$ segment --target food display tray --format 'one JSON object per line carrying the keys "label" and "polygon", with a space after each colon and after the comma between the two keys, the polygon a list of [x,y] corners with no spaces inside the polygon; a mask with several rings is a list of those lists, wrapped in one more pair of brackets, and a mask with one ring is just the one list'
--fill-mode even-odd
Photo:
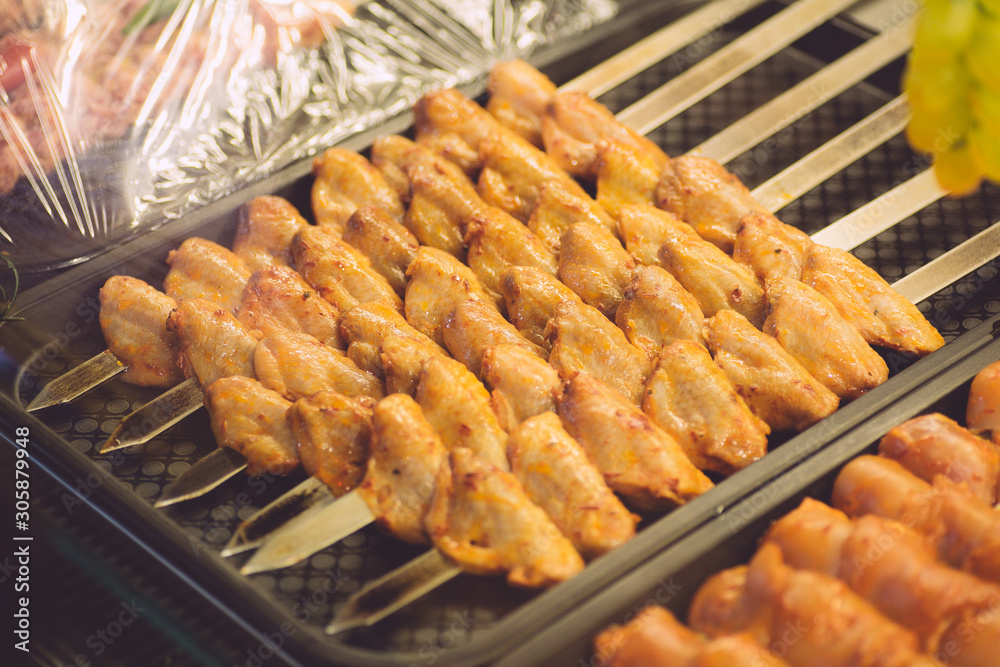
{"label": "food display tray", "polygon": [[497,663],[497,667],[528,667],[538,665],[594,665],[600,662],[593,649],[593,638],[609,625],[626,623],[647,605],[658,604],[670,609],[680,620],[686,619],[689,604],[702,583],[717,572],[749,562],[768,527],[809,497],[828,503],[837,474],[848,462],[863,454],[877,454],[879,441],[889,430],[915,416],[937,412],[964,424],[970,382],[979,371],[1000,359],[1000,318],[993,318],[963,337],[963,344],[971,353],[952,364],[894,404],[887,406],[777,478],[739,501],[620,580],[557,621]]}
{"label": "food display tray", "polygon": [[[227,245],[232,241],[241,204],[262,193],[288,198],[309,218],[310,164],[302,163],[58,275],[41,279],[17,297],[14,319],[0,325],[3,370],[0,413],[6,432],[27,425],[33,436],[33,460],[79,501],[103,516],[124,537],[184,579],[197,596],[256,637],[283,662],[305,665],[483,665],[515,658],[586,608],[598,593],[615,590],[694,531],[720,525],[718,519],[794,471],[867,425],[962,364],[984,344],[983,323],[999,312],[996,262],[986,264],[920,303],[920,308],[949,341],[942,349],[919,361],[887,353],[891,376],[887,382],[794,438],[772,438],[772,451],[760,461],[722,481],[713,490],[659,519],[645,521],[635,539],[589,564],[579,575],[547,591],[514,590],[498,578],[461,576],[372,627],[330,637],[322,630],[349,596],[366,583],[424,552],[367,528],[290,569],[246,577],[237,572],[247,556],[223,560],[218,554],[240,522],[305,478],[300,470],[286,478],[238,476],[201,498],[156,511],[152,506],[165,485],[215,448],[206,413],[199,411],[146,444],[105,455],[96,452],[121,418],[159,393],[113,380],[72,403],[29,415],[23,408],[45,383],[105,349],[97,319],[99,287],[113,274],[128,274],[159,287],[166,272],[166,254],[188,236],[200,236]],[[673,155],[682,153],[865,39],[864,30],[837,19],[754,69],[649,135]],[[989,186],[966,200],[944,200],[859,247],[856,253],[891,282],[1000,219],[1000,192]],[[859,84],[729,165],[751,188],[891,99],[898,81],[898,67]],[[831,178],[781,213],[782,219],[811,233],[898,183],[899,166],[914,158],[899,136]],[[657,13],[638,5],[588,39],[538,56],[538,64],[559,84],[644,31],[666,24],[674,17],[666,6]],[[617,112],[747,28],[741,20],[709,34],[692,47],[660,62],[599,99]],[[403,116],[341,144],[362,152],[377,135],[407,131],[412,119]],[[767,4],[744,19],[749,23],[780,10],[781,4]]]}

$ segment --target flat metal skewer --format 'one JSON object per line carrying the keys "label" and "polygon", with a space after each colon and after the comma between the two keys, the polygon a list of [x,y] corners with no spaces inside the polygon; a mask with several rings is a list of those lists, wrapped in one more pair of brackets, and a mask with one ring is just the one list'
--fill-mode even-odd
{"label": "flat metal skewer", "polygon": [[82,363],[47,384],[26,407],[26,411],[30,412],[69,402],[127,370],[127,366],[119,360],[109,351],[105,351]]}
{"label": "flat metal skewer", "polygon": [[253,574],[292,566],[308,558],[314,554],[375,521],[376,517],[362,497],[355,491],[351,491],[322,508],[315,507],[291,520],[274,533],[240,569],[242,574]]}
{"label": "flat metal skewer", "polygon": [[187,416],[202,407],[204,403],[204,391],[196,378],[192,377],[177,385],[131,413],[121,420],[99,451],[105,453],[146,442]]}
{"label": "flat metal skewer", "polygon": [[298,485],[267,505],[251,517],[240,524],[230,540],[219,555],[227,557],[257,548],[274,533],[295,517],[318,511],[334,502],[335,498],[327,485],[315,477],[309,477]]}
{"label": "flat metal skewer", "polygon": [[198,461],[164,488],[154,507],[160,508],[201,496],[215,488],[231,477],[245,469],[247,465],[246,457],[230,447],[220,447]]}

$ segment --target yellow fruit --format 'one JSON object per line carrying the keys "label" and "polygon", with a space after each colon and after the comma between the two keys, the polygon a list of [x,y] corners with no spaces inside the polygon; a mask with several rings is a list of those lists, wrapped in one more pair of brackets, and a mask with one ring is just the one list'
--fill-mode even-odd
{"label": "yellow fruit", "polygon": [[915,47],[924,50],[931,57],[948,57],[964,48],[973,36],[974,28],[980,16],[976,0],[926,0],[915,36]]}
{"label": "yellow fruit", "polygon": [[1000,93],[984,88],[979,88],[972,91],[970,101],[973,117],[978,124],[986,131],[1000,138]]}
{"label": "yellow fruit", "polygon": [[977,126],[972,128],[968,136],[968,142],[972,156],[979,170],[988,178],[995,181],[1000,181],[1000,137],[985,130],[981,127]]}
{"label": "yellow fruit", "polygon": [[937,155],[935,163],[935,173],[941,186],[957,195],[967,194],[978,186],[982,176],[973,158],[970,148],[967,143],[960,143]]}
{"label": "yellow fruit", "polygon": [[995,92],[1000,93],[1000,44],[1000,20],[983,14],[980,18],[965,51],[965,60],[970,72],[980,86],[987,88]]}

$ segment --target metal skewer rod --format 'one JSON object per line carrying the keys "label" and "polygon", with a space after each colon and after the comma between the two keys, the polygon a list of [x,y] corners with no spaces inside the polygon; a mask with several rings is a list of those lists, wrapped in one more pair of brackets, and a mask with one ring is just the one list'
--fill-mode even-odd
{"label": "metal skewer rod", "polygon": [[317,511],[334,502],[335,498],[326,484],[316,477],[310,477],[305,480],[267,505],[245,521],[241,522],[230,540],[219,555],[227,557],[257,548],[276,531],[293,518]]}

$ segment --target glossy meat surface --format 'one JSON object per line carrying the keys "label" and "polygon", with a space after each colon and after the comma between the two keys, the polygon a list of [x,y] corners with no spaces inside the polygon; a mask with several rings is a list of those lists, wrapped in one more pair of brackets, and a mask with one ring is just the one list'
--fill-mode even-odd
{"label": "glossy meat surface", "polygon": [[446,354],[444,349],[414,327],[394,309],[378,303],[370,303],[357,305],[342,315],[340,322],[341,335],[348,344],[347,352],[349,357],[359,367],[378,377],[385,377],[385,372],[381,355],[383,342],[389,336],[400,336],[415,342],[430,353]]}
{"label": "glossy meat surface", "polygon": [[557,401],[559,415],[567,432],[583,446],[591,460],[603,474],[608,485],[637,510],[659,512],[681,505],[711,488],[713,483],[692,464],[676,441],[656,425],[644,414],[609,387],[585,373],[578,373],[567,382],[564,393]]}
{"label": "glossy meat surface", "polygon": [[232,245],[233,252],[242,259],[251,272],[273,265],[287,265],[291,262],[290,243],[296,233],[308,224],[293,205],[283,198],[274,196],[260,196],[251,200],[241,209],[238,226]]}
{"label": "glossy meat surface", "polygon": [[565,301],[556,306],[555,315],[548,325],[545,334],[551,345],[549,361],[565,380],[580,372],[584,372],[601,381],[636,405],[641,402],[644,385],[652,370],[650,361],[642,350],[629,343],[622,331],[593,307],[570,301]]}
{"label": "glossy meat surface", "polygon": [[175,334],[167,329],[167,318],[176,305],[176,301],[139,279],[127,276],[113,276],[105,282],[99,293],[100,309],[99,322],[107,347],[116,358],[126,364],[127,369],[120,377],[126,382],[142,386],[170,387],[180,382],[185,377],[177,362],[179,342]]}
{"label": "glossy meat surface", "polygon": [[350,245],[339,238],[331,229],[322,227],[308,227],[297,234],[292,243],[292,250],[295,266],[308,284],[314,287],[324,299],[328,301],[342,313],[360,303],[381,303],[402,312],[402,301],[385,278],[373,269],[367,257]]}
{"label": "glossy meat surface", "polygon": [[696,299],[680,285],[670,273],[657,266],[639,266],[635,271],[614,316],[614,321],[633,345],[645,351],[650,358],[654,358],[662,348],[676,340],[686,340],[705,345],[702,331],[704,316]]}
{"label": "glossy meat surface", "polygon": [[434,343],[428,344],[421,340],[393,334],[383,337],[380,349],[381,362],[384,373],[386,394],[399,393],[414,395],[418,386],[423,363],[432,356],[445,356]]}
{"label": "glossy meat surface", "polygon": [[311,194],[312,208],[318,224],[331,226],[339,232],[345,228],[349,217],[361,206],[379,206],[396,220],[402,220],[404,209],[396,192],[385,180],[381,172],[358,152],[334,146],[313,160],[314,181]]}
{"label": "glossy meat surface", "polygon": [[238,376],[223,377],[208,384],[205,389],[205,404],[211,420],[211,427],[219,446],[232,448],[245,456],[248,462],[246,470],[249,475],[254,476],[266,473],[279,476],[285,475],[292,471],[299,463],[296,451],[294,435],[286,421],[286,414],[292,404],[275,392],[267,389],[251,378]]}
{"label": "glossy meat surface", "polygon": [[261,340],[254,353],[254,366],[258,380],[266,387],[278,392],[290,400],[306,397],[319,392],[336,392],[351,397],[366,397],[378,400],[385,394],[382,382],[372,374],[360,369],[343,352],[323,344],[308,334],[294,333],[277,333]]}
{"label": "glossy meat surface", "polygon": [[690,341],[678,340],[663,349],[660,354],[658,366],[647,383],[642,406],[644,412],[661,428],[671,435],[698,468],[728,475],[761,458],[767,451],[769,427],[752,413],[725,374],[714,362],[705,347]]}
{"label": "glossy meat surface", "polygon": [[813,242],[807,235],[796,228],[782,222],[769,213],[754,212],[743,217],[738,225],[733,255],[734,259],[751,268],[762,284],[766,284],[768,280],[779,277],[797,280],[801,278],[806,256]]}
{"label": "glossy meat surface", "polygon": [[617,234],[615,222],[599,204],[588,196],[582,196],[574,190],[572,191],[559,181],[549,180],[542,184],[530,215],[526,223],[527,227],[542,240],[551,251],[558,253],[561,243],[562,234],[574,224],[588,223],[604,229],[613,234]]}
{"label": "glossy meat surface", "polygon": [[472,214],[482,209],[485,205],[474,185],[467,176],[444,158],[433,154],[420,146],[404,163],[404,172],[410,184],[411,199],[404,221],[406,226],[422,244],[445,251],[464,262],[466,254],[462,228]]}
{"label": "glossy meat surface", "polygon": [[490,70],[487,85],[489,96],[486,108],[503,126],[515,132],[536,146],[542,146],[541,117],[550,101],[556,95],[556,87],[546,76],[524,61],[515,59],[498,63]]}
{"label": "glossy meat surface", "polygon": [[505,574],[509,584],[528,587],[546,587],[568,579],[583,569],[583,559],[543,510],[531,502],[514,475],[481,460],[464,447],[449,453],[449,465],[443,466],[438,475],[433,502],[426,520],[427,530],[435,546],[469,572],[479,574]]}
{"label": "glossy meat surface", "polygon": [[542,359],[547,357],[546,350],[524,338],[516,328],[500,315],[493,307],[478,300],[466,300],[455,307],[453,311],[446,316],[443,326],[443,335],[446,347],[455,359],[463,363],[475,376],[480,377],[483,356],[487,348],[501,344],[516,345]]}
{"label": "glossy meat surface", "polygon": [[768,315],[762,331],[772,336],[816,379],[842,399],[854,399],[886,381],[888,377],[888,368],[882,357],[869,346],[855,327],[841,316],[834,305],[819,293],[799,280],[775,277],[767,285],[766,291]]}
{"label": "glossy meat surface", "polygon": [[257,270],[251,276],[244,290],[241,302],[236,312],[237,317],[250,331],[259,332],[261,337],[284,331],[309,334],[325,344],[342,350],[345,344],[339,333],[339,312],[332,304],[324,299],[295,271],[288,266],[276,265]]}
{"label": "glossy meat surface", "polygon": [[638,263],[648,265],[660,265],[660,248],[671,238],[678,235],[695,239],[700,239],[695,229],[670,212],[646,205],[627,205],[622,207],[617,225],[618,233],[628,252],[632,254]]}
{"label": "glossy meat surface", "polygon": [[488,294],[472,270],[444,251],[422,246],[407,271],[408,279],[405,296],[405,318],[415,328],[439,345],[444,346],[443,327],[445,317],[460,303],[468,299],[478,299],[487,303],[496,303],[495,299]]}
{"label": "glossy meat surface", "polygon": [[673,235],[665,239],[659,251],[660,265],[677,279],[679,283],[697,299],[705,316],[710,317],[724,309],[732,309],[742,315],[758,328],[763,325],[766,312],[766,304],[764,292],[751,271],[734,260],[709,242],[681,235]]}
{"label": "glossy meat surface", "polygon": [[424,363],[415,397],[427,420],[439,435],[446,448],[451,451],[459,447],[467,448],[477,457],[500,469],[509,470],[506,452],[508,435],[501,426],[492,406],[490,396],[483,384],[459,362],[443,356],[428,358]]}
{"label": "glossy meat surface", "polygon": [[465,240],[467,244],[467,263],[490,294],[500,295],[500,277],[503,271],[512,266],[528,266],[537,268],[554,276],[558,267],[556,257],[540,239],[521,223],[502,210],[490,207],[471,216],[466,227]]}
{"label": "glossy meat surface", "polygon": [[911,472],[926,481],[933,482],[934,477],[940,474],[956,483],[965,483],[973,494],[990,504],[997,502],[998,480],[1000,476],[1000,454],[992,443],[975,436],[956,422],[937,412],[916,417],[890,430],[880,441],[879,452],[882,456],[898,461]]}
{"label": "glossy meat surface", "polygon": [[773,338],[759,331],[734,310],[724,310],[706,321],[705,338],[716,362],[724,371],[752,411],[775,431],[790,429],[801,431],[835,411],[840,403],[838,397],[815,378]]}
{"label": "glossy meat surface", "polygon": [[424,519],[434,495],[436,475],[448,457],[445,448],[437,434],[424,417],[421,409],[411,397],[403,394],[393,394],[379,401],[373,410],[369,460],[364,480],[357,490],[375,515],[379,526],[393,536],[408,542],[422,544],[428,542],[424,527]]}
{"label": "glossy meat surface", "polygon": [[357,487],[362,481],[367,465],[372,426],[372,402],[356,400],[335,392],[321,392],[297,400],[288,411],[288,421],[295,438],[297,454],[307,474],[321,480],[336,498]]}
{"label": "glossy meat surface", "polygon": [[662,164],[631,146],[613,141],[602,140],[597,144],[596,171],[596,200],[614,219],[619,218],[623,207],[631,205],[654,205]]}
{"label": "glossy meat surface", "polygon": [[555,369],[538,356],[518,345],[500,344],[486,349],[482,357],[481,375],[483,382],[491,391],[492,404],[502,427],[509,432],[525,419],[546,412],[555,412],[555,397],[561,389],[561,381]]}
{"label": "glossy meat surface", "polygon": [[765,212],[738,178],[711,158],[696,156],[682,156],[671,160],[662,173],[657,192],[657,202],[660,207],[670,211],[694,227],[700,236],[727,252],[733,249],[740,220],[746,215],[755,211]]}
{"label": "glossy meat surface", "polygon": [[[782,649],[783,656],[790,664],[805,667],[882,667],[927,666],[941,664],[931,658],[921,654],[918,639],[914,633],[886,619],[871,605],[838,580],[823,574],[790,568],[783,560],[780,549],[773,544],[759,548],[748,568],[724,572],[705,583],[694,598],[688,619],[694,629],[715,636],[749,630],[762,645]],[[794,629],[795,641],[788,641],[790,627]]]}
{"label": "glossy meat surface", "polygon": [[180,354],[177,362],[187,377],[195,376],[204,388],[218,379],[231,376],[244,376],[250,378],[255,376],[253,360],[258,339],[228,311],[213,303],[199,299],[187,299],[179,302],[177,308],[170,313],[167,322],[167,329],[175,333],[180,343]]}
{"label": "glossy meat surface", "polygon": [[400,298],[404,293],[406,281],[406,270],[416,255],[418,248],[418,241],[412,233],[380,207],[362,206],[348,218],[342,237],[344,241],[352,245],[368,258],[374,270],[385,277]]}
{"label": "glossy meat surface", "polygon": [[976,432],[990,432],[994,443],[1000,444],[1000,360],[989,365],[975,376],[969,390],[969,396],[966,414],[966,423],[968,428]]}
{"label": "glossy meat surface", "polygon": [[832,301],[842,315],[856,327],[870,344],[923,356],[941,347],[944,343],[943,338],[914,305],[892,289],[880,275],[849,253],[841,250],[813,244],[807,254],[802,280]]}
{"label": "glossy meat surface", "polygon": [[231,312],[235,311],[241,301],[242,293],[251,273],[242,260],[231,251],[211,241],[196,237],[187,239],[176,249],[169,252],[167,262],[171,267],[164,281],[164,293],[178,301],[185,299],[202,299],[214,303]]}
{"label": "glossy meat surface", "polygon": [[545,336],[546,327],[555,314],[556,307],[562,302],[571,301],[582,303],[578,295],[556,278],[536,268],[530,267],[512,267],[501,273],[500,290],[504,297],[507,314],[509,319],[525,338],[549,351],[552,346]]}
{"label": "glossy meat surface", "polygon": [[558,267],[558,276],[563,283],[579,295],[584,302],[594,307],[609,319],[613,320],[618,307],[624,297],[624,293],[632,278],[636,263],[615,237],[600,228],[585,223],[572,225],[562,236]]}
{"label": "glossy meat surface", "polygon": [[585,559],[591,559],[608,552],[634,536],[638,517],[630,513],[608,486],[602,474],[588,458],[583,448],[564,429],[558,416],[552,412],[546,412],[525,420],[511,432],[508,447],[511,470],[521,483],[530,499],[544,510]]}
{"label": "glossy meat surface", "polygon": [[740,666],[767,667],[785,667],[788,663],[772,654],[744,634],[708,639],[679,622],[667,609],[657,605],[647,605],[626,624],[611,626],[595,638],[595,654],[603,659],[605,667],[660,667],[666,665],[673,667],[733,667]]}
{"label": "glossy meat surface", "polygon": [[543,138],[546,149],[561,167],[572,175],[591,181],[597,173],[597,144],[602,140],[619,142],[631,147],[661,170],[668,158],[657,145],[645,137],[620,123],[608,109],[582,92],[565,92],[555,96],[542,119]]}

